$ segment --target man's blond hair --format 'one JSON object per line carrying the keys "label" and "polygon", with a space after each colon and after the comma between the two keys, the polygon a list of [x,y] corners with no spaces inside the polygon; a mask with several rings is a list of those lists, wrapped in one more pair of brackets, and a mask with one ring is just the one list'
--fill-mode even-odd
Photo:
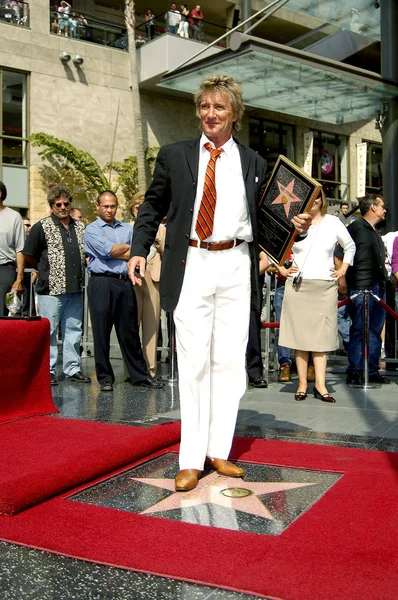
{"label": "man's blond hair", "polygon": [[194,97],[197,117],[200,117],[200,107],[204,95],[209,94],[213,95],[219,93],[228,98],[232,108],[234,121],[233,126],[233,133],[235,134],[241,129],[241,122],[244,111],[244,109],[242,89],[240,85],[236,83],[232,77],[225,75],[212,75],[203,80],[198,89]]}

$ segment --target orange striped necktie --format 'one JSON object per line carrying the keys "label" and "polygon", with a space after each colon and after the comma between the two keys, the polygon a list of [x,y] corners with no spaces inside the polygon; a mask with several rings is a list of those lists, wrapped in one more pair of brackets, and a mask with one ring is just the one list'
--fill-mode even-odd
{"label": "orange striped necktie", "polygon": [[207,165],[206,170],[202,198],[196,222],[195,230],[200,240],[204,240],[210,237],[212,234],[214,222],[214,216],[216,204],[215,168],[217,159],[224,150],[222,149],[213,149],[210,143],[206,142],[204,146],[210,153],[210,158]]}

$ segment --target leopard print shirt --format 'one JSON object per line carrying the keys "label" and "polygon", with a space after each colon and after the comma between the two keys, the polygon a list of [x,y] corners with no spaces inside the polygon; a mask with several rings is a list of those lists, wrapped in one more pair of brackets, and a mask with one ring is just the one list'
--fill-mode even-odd
{"label": "leopard print shirt", "polygon": [[[49,295],[58,295],[66,293],[66,264],[64,247],[60,230],[51,217],[47,217],[40,221],[43,229],[47,244],[48,251],[49,271]],[[84,282],[84,267],[85,261],[84,238],[84,224],[79,221],[74,221],[74,223],[81,259],[82,279]]]}

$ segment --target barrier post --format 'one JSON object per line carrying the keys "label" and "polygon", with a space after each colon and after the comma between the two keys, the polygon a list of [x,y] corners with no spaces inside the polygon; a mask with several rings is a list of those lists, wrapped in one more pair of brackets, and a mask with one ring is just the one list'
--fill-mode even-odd
{"label": "barrier post", "polygon": [[[271,314],[271,278],[267,272],[265,276],[266,290],[266,297],[265,301],[266,307],[266,323],[270,322]],[[270,341],[270,332],[269,328],[266,328],[265,333],[265,340],[263,368],[265,373],[269,374],[269,363]]]}
{"label": "barrier post", "polygon": [[363,384],[350,384],[349,387],[355,388],[366,389],[364,390],[371,389],[379,388],[382,386],[378,384],[369,383],[369,366],[368,362],[369,358],[369,297],[371,293],[367,290],[365,290],[361,293],[363,293]]}
{"label": "barrier post", "polygon": [[366,390],[369,386],[369,367],[368,363],[369,357],[369,291],[365,289],[364,293],[363,312],[363,338],[364,342],[363,355],[363,369],[364,387]]}
{"label": "barrier post", "polygon": [[170,364],[169,371],[169,375],[167,380],[169,384],[173,384],[177,381],[176,370],[177,372],[176,365],[175,339],[175,329],[174,320],[175,319],[171,318],[170,328],[169,353]]}
{"label": "barrier post", "polygon": [[31,318],[36,314],[38,314],[34,311],[35,301],[35,295],[33,281],[33,275],[38,272],[37,271],[36,269],[25,269],[25,273],[29,273],[29,298],[28,317]]}
{"label": "barrier post", "polygon": [[89,318],[88,299],[87,292],[89,276],[86,268],[85,271],[85,279],[83,289],[83,323],[82,340],[83,350],[81,356],[83,357],[87,357],[91,355],[91,352],[89,348]]}

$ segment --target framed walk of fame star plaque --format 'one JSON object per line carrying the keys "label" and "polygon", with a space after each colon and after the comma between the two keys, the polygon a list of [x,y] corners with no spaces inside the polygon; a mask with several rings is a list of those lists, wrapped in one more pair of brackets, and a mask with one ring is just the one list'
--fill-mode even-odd
{"label": "framed walk of fame star plaque", "polygon": [[314,201],[318,196],[321,189],[321,185],[302,171],[286,157],[281,154],[278,158],[259,205],[258,216],[259,238],[259,244],[262,250],[268,254],[276,263],[283,264],[289,255],[292,246],[298,234],[291,221],[294,216],[309,211]]}

